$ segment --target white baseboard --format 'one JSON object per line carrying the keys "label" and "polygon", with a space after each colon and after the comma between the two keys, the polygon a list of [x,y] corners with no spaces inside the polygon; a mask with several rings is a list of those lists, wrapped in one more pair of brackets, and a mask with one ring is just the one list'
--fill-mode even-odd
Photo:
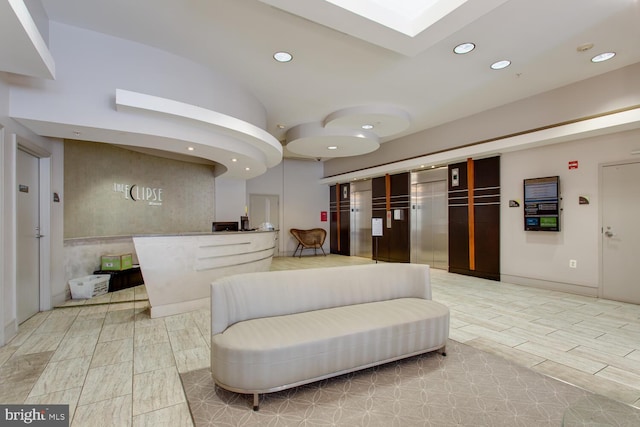
{"label": "white baseboard", "polygon": [[501,282],[532,287],[542,289],[563,292],[579,295],[593,297],[598,297],[598,288],[589,286],[543,280],[532,278],[501,274]]}
{"label": "white baseboard", "polygon": [[17,336],[18,329],[18,325],[16,319],[11,320],[6,326],[5,324],[4,333],[4,337],[5,341],[4,343],[0,343],[0,346],[4,345],[10,341],[16,334]]}

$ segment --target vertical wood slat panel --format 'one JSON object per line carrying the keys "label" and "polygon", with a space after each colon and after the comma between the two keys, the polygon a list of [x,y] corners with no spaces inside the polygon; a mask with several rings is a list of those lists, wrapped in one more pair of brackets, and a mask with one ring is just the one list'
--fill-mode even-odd
{"label": "vertical wood slat panel", "polygon": [[474,197],[474,181],[475,177],[474,168],[474,162],[472,158],[467,159],[468,201],[468,223],[469,245],[469,269],[473,271],[475,268],[475,220]]}
{"label": "vertical wood slat panel", "polygon": [[341,216],[340,211],[341,213],[340,204],[340,184],[336,184],[336,201],[337,221],[337,250],[339,254],[341,251],[341,241],[340,237],[341,233]]}

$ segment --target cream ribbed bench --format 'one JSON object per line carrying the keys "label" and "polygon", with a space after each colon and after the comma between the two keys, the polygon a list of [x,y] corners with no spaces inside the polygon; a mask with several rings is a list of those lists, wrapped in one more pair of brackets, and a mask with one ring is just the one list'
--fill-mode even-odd
{"label": "cream ribbed bench", "polygon": [[252,394],[254,410],[258,410],[259,394],[278,391],[430,351],[439,350],[444,354],[449,328],[449,311],[447,307],[431,300],[429,266],[417,264],[382,264],[251,273],[222,277],[211,285],[211,367],[213,379],[218,386],[234,392]]}

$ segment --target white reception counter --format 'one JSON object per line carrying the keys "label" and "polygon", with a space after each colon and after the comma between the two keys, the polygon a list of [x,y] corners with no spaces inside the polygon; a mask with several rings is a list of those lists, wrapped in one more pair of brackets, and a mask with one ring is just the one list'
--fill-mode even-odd
{"label": "white reception counter", "polygon": [[133,240],[150,303],[152,318],[166,316],[209,307],[210,291],[210,283],[220,277],[240,273],[269,270],[276,245],[277,231],[250,231],[248,232],[222,232],[202,234],[156,235],[134,236]]}

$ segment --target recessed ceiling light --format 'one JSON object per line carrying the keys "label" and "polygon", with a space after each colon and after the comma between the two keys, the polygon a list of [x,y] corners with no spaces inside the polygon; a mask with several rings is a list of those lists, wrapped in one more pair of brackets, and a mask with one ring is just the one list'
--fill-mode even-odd
{"label": "recessed ceiling light", "polygon": [[507,60],[503,60],[495,62],[491,65],[491,69],[496,70],[504,69],[504,68],[508,67],[511,63],[511,61]]}
{"label": "recessed ceiling light", "polygon": [[336,146],[328,146],[327,149],[332,150],[336,150],[339,148]]}
{"label": "recessed ceiling light", "polygon": [[187,148],[188,151],[193,151],[195,150],[194,147],[190,146],[188,147]]}
{"label": "recessed ceiling light", "polygon": [[474,47],[476,47],[474,43],[466,42],[467,43],[462,43],[458,45],[453,49],[454,53],[459,54],[465,54],[470,52],[476,48]]}
{"label": "recessed ceiling light", "polygon": [[361,128],[366,130],[370,130],[374,128],[374,125],[370,124],[363,124],[361,127]]}
{"label": "recessed ceiling light", "polygon": [[601,62],[606,61],[614,57],[617,54],[614,52],[607,52],[596,55],[590,60],[594,63],[598,63]]}
{"label": "recessed ceiling light", "polygon": [[249,167],[245,167],[245,171],[250,171],[250,168]]}
{"label": "recessed ceiling light", "polygon": [[281,52],[276,52],[273,56],[273,57],[276,61],[284,63],[289,62],[292,60],[292,56],[289,52],[279,51]]}
{"label": "recessed ceiling light", "polygon": [[232,158],[232,160],[231,158],[232,162],[237,162],[237,158]]}

